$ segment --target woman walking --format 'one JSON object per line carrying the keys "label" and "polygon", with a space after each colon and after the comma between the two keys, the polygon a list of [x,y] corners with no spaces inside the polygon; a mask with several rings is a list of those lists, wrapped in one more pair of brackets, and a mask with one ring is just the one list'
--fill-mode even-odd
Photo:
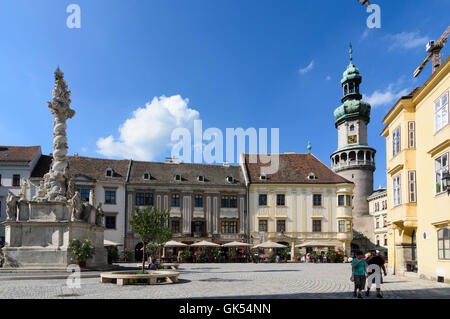
{"label": "woman walking", "polygon": [[363,253],[359,251],[357,254],[357,258],[352,260],[351,266],[352,264],[352,266],[354,286],[354,297],[362,298],[362,291],[363,291],[365,287],[366,277],[366,271],[367,263],[364,259],[364,257]]}

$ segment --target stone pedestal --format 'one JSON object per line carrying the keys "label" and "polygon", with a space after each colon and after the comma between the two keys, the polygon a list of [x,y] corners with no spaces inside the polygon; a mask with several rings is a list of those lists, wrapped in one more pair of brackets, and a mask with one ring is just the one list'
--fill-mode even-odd
{"label": "stone pedestal", "polygon": [[20,202],[19,208],[18,220],[9,220],[3,223],[5,226],[5,239],[7,246],[3,249],[5,256],[5,263],[4,267],[39,268],[45,269],[52,268],[66,268],[68,264],[73,264],[68,246],[71,239],[90,240],[95,248],[95,256],[87,261],[87,267],[102,267],[107,265],[107,252],[104,246],[104,227],[82,221],[70,221],[68,218],[68,210],[65,203],[53,202]]}

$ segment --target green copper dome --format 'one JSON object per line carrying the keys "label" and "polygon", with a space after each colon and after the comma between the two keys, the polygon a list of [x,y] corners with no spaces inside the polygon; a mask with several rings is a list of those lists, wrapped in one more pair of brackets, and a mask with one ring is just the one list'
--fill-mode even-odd
{"label": "green copper dome", "polygon": [[341,84],[350,80],[358,79],[360,83],[361,77],[359,69],[356,66],[355,67],[351,61],[347,68],[343,73],[343,77],[341,80]]}
{"label": "green copper dome", "polygon": [[370,118],[370,113],[371,107],[369,103],[362,101],[362,96],[359,91],[359,86],[362,81],[362,77],[358,68],[352,63],[352,55],[353,51],[350,44],[350,63],[344,72],[341,81],[341,85],[343,89],[343,96],[341,100],[343,104],[336,108],[334,112],[335,124],[337,125],[344,120],[349,119],[361,118],[369,122]]}
{"label": "green copper dome", "polygon": [[353,99],[355,100],[346,100],[342,105],[335,109],[334,114],[335,122],[338,122],[344,119],[349,118],[360,117],[364,118],[369,122],[371,108],[370,104],[366,102],[359,100]]}

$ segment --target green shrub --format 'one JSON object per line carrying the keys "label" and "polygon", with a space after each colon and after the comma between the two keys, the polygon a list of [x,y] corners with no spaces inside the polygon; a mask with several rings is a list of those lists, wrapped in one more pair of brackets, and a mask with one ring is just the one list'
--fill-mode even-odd
{"label": "green shrub", "polygon": [[131,249],[127,248],[125,248],[122,252],[122,259],[127,262],[131,260],[133,255],[133,251]]}
{"label": "green shrub", "polygon": [[107,249],[108,263],[112,263],[116,262],[119,258],[119,254],[118,249],[116,246],[107,246],[106,249]]}
{"label": "green shrub", "polygon": [[69,246],[68,246],[71,251],[73,260],[78,263],[82,262],[86,262],[88,259],[92,258],[95,253],[95,248],[92,244],[90,240],[87,239],[82,242],[78,239],[71,239],[69,242]]}

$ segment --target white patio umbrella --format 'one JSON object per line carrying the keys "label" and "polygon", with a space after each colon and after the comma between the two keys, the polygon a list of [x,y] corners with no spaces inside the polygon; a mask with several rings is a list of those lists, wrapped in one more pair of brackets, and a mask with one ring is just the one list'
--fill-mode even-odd
{"label": "white patio umbrella", "polygon": [[283,248],[287,247],[287,246],[274,242],[267,241],[267,242],[262,243],[254,246],[253,248]]}
{"label": "white patio umbrella", "polygon": [[224,247],[241,247],[248,246],[246,247],[252,246],[254,245],[247,243],[240,242],[234,241],[232,242],[231,242],[221,245]]}
{"label": "white patio umbrella", "polygon": [[164,247],[185,247],[189,245],[183,243],[171,240],[167,242],[164,245]]}
{"label": "white patio umbrella", "polygon": [[105,247],[110,246],[123,246],[123,244],[113,242],[109,240],[104,239],[106,240],[104,240],[104,245]]}
{"label": "white patio umbrella", "polygon": [[191,245],[193,247],[218,247],[221,245],[212,242],[204,241],[205,240],[198,242]]}
{"label": "white patio umbrella", "polygon": [[296,245],[295,247],[333,247],[339,245],[338,243],[326,242],[314,241],[311,241]]}

